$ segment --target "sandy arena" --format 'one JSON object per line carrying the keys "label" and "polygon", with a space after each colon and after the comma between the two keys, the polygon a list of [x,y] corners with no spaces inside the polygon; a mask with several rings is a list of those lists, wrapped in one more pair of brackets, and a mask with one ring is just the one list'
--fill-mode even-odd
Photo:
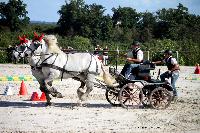
{"label": "sandy arena", "polygon": [[[28,92],[27,96],[18,96],[21,81],[0,81],[0,132],[61,132],[59,133],[68,132],[72,133],[76,132],[85,133],[92,132],[99,133],[106,132],[125,133],[129,132],[146,133],[157,133],[161,132],[172,133],[200,133],[200,80],[184,79],[193,76],[200,77],[200,75],[193,75],[195,67],[191,67],[181,66],[181,73],[177,83],[177,88],[179,95],[179,97],[176,103],[172,103],[166,110],[144,109],[133,109],[128,110],[121,107],[113,107],[106,101],[105,94],[105,90],[98,88],[94,88],[87,102],[89,104],[85,107],[81,107],[75,106],[78,99],[76,91],[80,84],[79,82],[69,79],[61,81],[57,80],[54,84],[64,96],[64,98],[53,98],[52,100],[55,104],[50,107],[45,107],[45,102],[30,101],[30,98],[33,92],[37,92],[40,97],[41,93],[38,83],[35,81],[24,81]],[[23,75],[31,75],[30,67],[26,65],[0,64],[0,77],[4,76]],[[13,95],[9,96],[3,94],[7,85],[12,88]],[[155,73],[161,68],[161,72],[165,71],[167,67],[157,67]]]}

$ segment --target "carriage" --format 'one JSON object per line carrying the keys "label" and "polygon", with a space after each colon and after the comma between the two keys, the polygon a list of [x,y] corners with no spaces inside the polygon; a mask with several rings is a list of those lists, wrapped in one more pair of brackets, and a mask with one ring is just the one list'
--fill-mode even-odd
{"label": "carriage", "polygon": [[105,86],[101,81],[97,79],[97,80],[100,84],[100,85],[106,89],[106,91],[105,95],[107,100],[111,105],[116,106],[121,106],[128,109],[130,108],[151,107],[155,109],[163,109],[167,108],[170,104],[172,100],[172,92],[173,90],[171,85],[167,82],[161,82],[161,81],[157,79],[153,79],[150,73],[150,71],[155,69],[155,65],[148,61],[145,61],[137,67],[132,70],[132,75],[136,76],[135,77],[134,79],[127,79],[120,73],[114,68],[112,67],[109,68],[109,73],[113,76],[114,76],[118,84],[119,85],[113,86]]}
{"label": "carriage", "polygon": [[[138,108],[142,106],[146,107],[150,106],[156,109],[163,109],[167,108],[170,104],[172,99],[172,89],[171,85],[167,82],[162,82],[157,79],[153,79],[150,74],[150,71],[155,69],[155,65],[148,61],[144,62],[137,67],[132,70],[132,77],[136,77],[133,79],[127,79],[114,68],[110,67],[109,72],[114,78],[116,80],[112,80],[109,75],[106,74],[104,69],[102,65],[99,60],[95,58],[95,56],[89,53],[70,53],[66,54],[60,50],[57,44],[57,38],[53,35],[46,36],[46,41],[42,40],[44,35],[39,36],[35,34],[35,37],[32,42],[23,37],[19,39],[23,41],[23,45],[19,45],[14,55],[18,57],[23,55],[18,53],[19,51],[28,57],[32,72],[35,77],[40,85],[41,91],[45,92],[47,99],[47,105],[51,105],[51,99],[49,95],[51,95],[55,97],[59,96],[57,91],[52,84],[54,79],[59,78],[73,78],[81,82],[81,86],[78,88],[77,93],[80,101],[84,101],[92,90],[93,85],[95,85],[106,89],[106,98],[109,103],[114,106],[121,106],[125,108]],[[94,80],[101,70],[103,73],[103,80],[96,78],[95,83]],[[87,90],[84,92],[82,91],[85,85]],[[23,46],[27,49],[22,49]],[[112,82],[115,81],[116,83]]]}

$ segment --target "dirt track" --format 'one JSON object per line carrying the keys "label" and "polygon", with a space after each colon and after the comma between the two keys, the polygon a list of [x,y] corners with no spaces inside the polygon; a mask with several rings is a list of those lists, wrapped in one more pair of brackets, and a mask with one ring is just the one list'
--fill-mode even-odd
{"label": "dirt track", "polygon": [[[120,107],[112,107],[106,100],[104,95],[105,91],[99,88],[94,88],[88,101],[89,104],[85,107],[79,107],[75,106],[78,99],[77,97],[76,90],[79,86],[78,82],[71,79],[60,81],[56,81],[55,85],[65,97],[61,99],[55,99],[51,100],[56,104],[50,107],[45,107],[45,103],[41,102],[36,102],[30,101],[31,94],[36,91],[39,95],[41,94],[36,81],[25,81],[29,96],[18,96],[20,81],[0,81],[0,132],[73,132],[120,132],[118,133],[127,132],[140,132],[145,133],[154,132],[178,132],[176,133],[185,132],[200,132],[200,80],[187,80],[186,77],[193,76],[197,76],[192,74],[195,68],[193,67],[185,67],[181,66],[181,74],[177,83],[177,87],[179,94],[179,98],[177,102],[170,105],[170,107],[164,110],[144,109],[139,109],[127,110]],[[6,65],[0,65],[0,77],[6,75],[21,75],[19,74],[31,75],[30,67],[26,65],[15,65],[10,64]],[[14,95],[8,96],[3,95],[6,86],[12,87]],[[166,67],[161,67],[161,71],[162,73]]]}

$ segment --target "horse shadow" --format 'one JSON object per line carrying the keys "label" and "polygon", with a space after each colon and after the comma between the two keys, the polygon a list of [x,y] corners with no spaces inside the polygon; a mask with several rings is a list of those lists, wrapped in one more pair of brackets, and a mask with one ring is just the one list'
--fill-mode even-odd
{"label": "horse shadow", "polygon": [[75,107],[79,107],[94,108],[109,108],[107,109],[114,107],[112,105],[108,104],[101,104],[103,103],[98,104],[94,103],[96,104],[92,103],[83,104],[82,106],[80,106],[76,103],[55,103],[55,105],[53,106],[58,107],[67,107],[71,108]]}
{"label": "horse shadow", "polygon": [[[36,107],[38,108],[43,107],[47,107],[49,106],[46,106],[46,102],[26,102],[26,100],[24,101],[0,101],[0,108],[2,107],[6,107],[21,108],[27,108]],[[78,107],[94,108],[107,108],[109,109],[113,107],[113,106],[108,103],[109,104],[101,104],[103,103],[97,104],[93,104],[93,103],[91,104],[89,103],[82,106],[78,106],[78,104],[76,103],[53,103],[50,107],[56,107],[60,108],[63,107],[73,109],[71,108]]]}

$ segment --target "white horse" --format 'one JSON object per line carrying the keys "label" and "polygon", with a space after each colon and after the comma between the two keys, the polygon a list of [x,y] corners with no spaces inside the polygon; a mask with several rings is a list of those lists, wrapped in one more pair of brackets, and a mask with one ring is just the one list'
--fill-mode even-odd
{"label": "white horse", "polygon": [[[30,66],[31,66],[31,70],[32,74],[36,79],[40,85],[40,90],[43,92],[45,92],[45,87],[43,83],[44,79],[44,77],[42,71],[42,67],[40,66],[41,60],[40,61],[40,56],[34,55],[31,56],[27,58]],[[16,46],[16,50],[14,52],[13,50],[13,55],[16,59],[20,60],[18,59],[23,58],[25,57],[25,51],[28,49],[32,42],[32,40],[28,40],[25,36],[23,38],[19,37],[20,41],[20,45]],[[54,89],[51,94],[52,94],[52,96],[60,98],[62,97],[61,93],[60,93],[56,91],[58,90]],[[33,38],[36,39],[36,37]]]}
{"label": "white horse", "polygon": [[[81,81],[82,85],[77,91],[78,96],[79,98],[79,102],[85,101],[89,94],[93,89],[94,84],[96,76],[103,72],[103,78],[106,84],[110,86],[112,86],[114,82],[115,81],[109,77],[111,77],[107,72],[106,74],[104,70],[102,64],[93,54],[87,53],[70,53],[66,54],[60,50],[60,49],[57,44],[57,38],[53,35],[45,35],[44,40],[36,41],[34,41],[33,45],[32,43],[26,52],[27,56],[34,54],[38,55],[39,53],[41,56],[41,61],[42,71],[44,75],[44,83],[47,89],[47,90],[51,91],[51,87],[47,84],[54,82],[52,81],[58,78],[62,79],[73,78],[79,81]],[[47,104],[51,104],[50,100],[47,96]],[[86,84],[86,90],[85,92],[80,88],[83,88]]]}
{"label": "white horse", "polygon": [[24,52],[25,51],[27,50],[27,46],[30,46],[31,42],[31,41],[27,39],[25,35],[21,36],[23,37],[19,36],[18,38],[20,42],[21,43],[14,47],[16,48],[12,51],[12,55],[10,56],[12,56],[12,60],[16,60],[18,62],[20,59],[25,57]]}

